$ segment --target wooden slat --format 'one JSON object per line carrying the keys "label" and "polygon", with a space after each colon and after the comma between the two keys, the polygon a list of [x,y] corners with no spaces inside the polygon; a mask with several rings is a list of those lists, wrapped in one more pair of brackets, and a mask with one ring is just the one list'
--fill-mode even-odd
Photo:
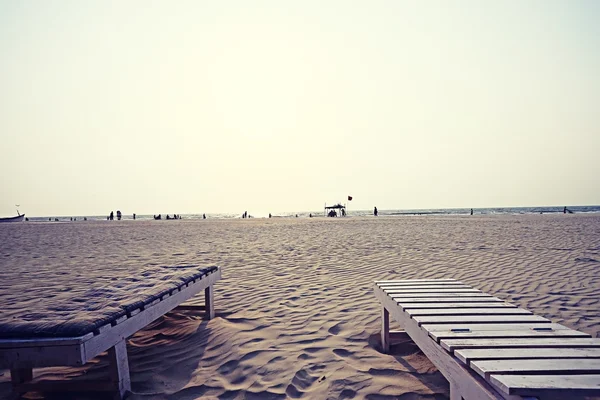
{"label": "wooden slat", "polygon": [[531,322],[527,323],[511,323],[495,324],[491,323],[487,324],[468,324],[470,323],[462,324],[422,324],[421,328],[429,332],[442,331],[449,331],[452,329],[469,329],[472,331],[488,331],[511,330],[530,330],[534,328],[542,328],[545,330],[569,330],[571,329],[561,324],[542,322]]}
{"label": "wooden slat", "polygon": [[523,349],[501,348],[494,348],[490,349],[462,349],[454,351],[454,355],[463,362],[468,365],[471,360],[506,360],[510,359],[514,360],[523,359],[546,359],[569,358],[600,358],[600,348],[531,348]]}
{"label": "wooden slat", "polygon": [[433,285],[429,284],[423,285],[424,284],[417,285],[416,283],[412,285],[393,285],[380,287],[385,291],[396,290],[411,290],[415,289],[430,290],[434,291],[440,289],[474,289],[470,286],[461,284],[443,285]]}
{"label": "wooden slat", "polygon": [[431,303],[420,303],[416,302],[414,303],[406,302],[402,301],[397,303],[405,310],[416,309],[448,309],[481,308],[516,308],[516,306],[512,304],[508,303],[496,302],[482,302],[446,303],[441,303],[437,302]]}
{"label": "wooden slat", "polygon": [[488,294],[482,293],[472,292],[470,293],[395,293],[384,293],[387,295],[395,299],[398,298],[426,298],[433,299],[432,302],[438,301],[438,299],[448,298],[455,299],[468,298],[464,300],[467,300],[473,298],[480,298],[497,299]]}
{"label": "wooden slat", "polygon": [[447,303],[470,302],[495,302],[502,303],[503,300],[487,295],[478,295],[476,296],[447,296],[429,297],[426,295],[417,295],[395,296],[390,296],[395,300],[400,303],[415,303],[419,302],[426,303]]}
{"label": "wooden slat", "polygon": [[472,339],[468,338],[462,339],[443,339],[440,343],[444,349],[451,352],[458,349],[471,348],[562,348],[572,348],[595,347],[600,348],[600,339],[590,338],[547,338],[543,337],[534,339],[526,338],[504,339]]}
{"label": "wooden slat", "polygon": [[521,330],[479,331],[463,332],[449,331],[440,331],[430,332],[430,337],[439,342],[441,339],[466,338],[478,338],[482,339],[495,338],[536,338],[545,337],[568,338],[588,338],[591,336],[586,333],[569,329],[544,331],[537,331],[530,329],[528,330]]}
{"label": "wooden slat", "polygon": [[383,280],[375,281],[375,283],[379,285],[383,284],[394,283],[403,283],[424,282],[457,282],[457,280],[453,279],[412,279],[408,280]]}
{"label": "wooden slat", "polygon": [[474,323],[510,323],[533,322],[541,322],[546,321],[550,323],[548,319],[535,315],[472,315],[468,316],[416,316],[412,318],[420,325],[426,323],[447,324]]}
{"label": "wooden slat", "polygon": [[445,308],[429,309],[405,309],[405,312],[412,316],[425,316],[448,315],[477,315],[475,316],[484,315],[531,315],[532,313],[527,310],[519,308],[499,307],[501,308],[453,308],[449,309]]}
{"label": "wooden slat", "polygon": [[451,288],[447,289],[421,289],[417,288],[413,289],[406,288],[408,289],[385,289],[384,291],[389,294],[400,293],[398,294],[415,293],[435,294],[456,293],[482,293],[480,290],[467,288],[463,289],[455,289]]}
{"label": "wooden slat", "polygon": [[523,359],[518,361],[512,360],[478,360],[470,362],[470,367],[481,376],[489,379],[490,374],[600,374],[600,359]]}
{"label": "wooden slat", "polygon": [[508,395],[539,395],[546,390],[550,393],[556,393],[558,388],[567,391],[564,398],[566,399],[574,395],[574,391],[581,393],[588,393],[591,395],[597,395],[600,388],[600,374],[580,375],[510,375],[492,374],[489,381],[502,392]]}

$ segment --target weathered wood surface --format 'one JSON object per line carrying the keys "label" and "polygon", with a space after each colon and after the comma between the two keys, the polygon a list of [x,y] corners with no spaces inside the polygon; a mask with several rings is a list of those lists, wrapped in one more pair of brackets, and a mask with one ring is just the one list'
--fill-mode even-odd
{"label": "weathered wood surface", "polygon": [[496,302],[465,302],[447,303],[441,302],[425,303],[413,302],[415,303],[400,301],[397,302],[404,310],[417,309],[451,309],[474,308],[516,308],[516,306],[512,304],[508,303]]}
{"label": "weathered wood surface", "polygon": [[509,308],[505,307],[495,308],[459,308],[447,309],[443,308],[431,309],[409,309],[402,307],[410,316],[431,316],[454,315],[472,315],[476,316],[483,315],[531,315],[531,312],[527,310],[519,308]]}
{"label": "weathered wood surface", "polygon": [[441,289],[474,289],[468,285],[460,284],[444,284],[440,285],[432,284],[425,284],[409,285],[403,284],[405,285],[396,285],[384,286],[381,288],[387,292],[392,290],[396,290],[401,289],[399,290],[418,289],[426,289],[434,291]]}
{"label": "weathered wood surface", "polygon": [[508,360],[531,359],[554,359],[577,358],[600,358],[600,348],[528,348],[524,349],[502,348],[487,348],[483,349],[465,349],[455,350],[454,354],[458,359],[467,364],[473,360]]}
{"label": "weathered wood surface", "polygon": [[435,294],[456,293],[481,293],[481,291],[476,289],[472,289],[466,288],[467,289],[456,288],[432,289],[410,288],[402,288],[400,289],[385,289],[385,292],[389,294],[394,294],[417,293]]}
{"label": "weathered wood surface", "polygon": [[462,330],[469,329],[472,331],[485,331],[514,330],[530,330],[534,329],[549,330],[569,330],[571,329],[561,324],[541,322],[532,322],[528,323],[497,324],[477,324],[469,323],[453,325],[454,324],[422,324],[421,328],[429,332],[443,331],[446,332],[453,330]]}
{"label": "weathered wood surface", "polygon": [[[492,296],[484,293],[471,292],[469,293],[390,293],[389,296],[393,298],[428,298],[433,299],[429,301],[438,301],[438,299],[443,300],[443,298],[447,298],[458,299],[465,301],[472,298],[482,298],[489,299],[486,301],[494,301],[492,299],[496,299],[499,301],[503,301]],[[484,299],[479,301],[485,301]]]}
{"label": "weathered wood surface", "polygon": [[462,316],[459,315],[455,316],[416,316],[412,318],[420,325],[428,323],[443,324],[477,323],[511,323],[534,322],[546,322],[550,323],[551,321],[540,316],[534,315],[474,315]]}
{"label": "weathered wood surface", "polygon": [[526,330],[509,330],[487,331],[472,331],[468,332],[446,331],[438,331],[430,332],[430,337],[439,342],[439,340],[457,338],[477,338],[481,339],[500,338],[505,338],[509,339],[514,338],[540,338],[544,337],[563,338],[590,338],[589,334],[583,332],[567,329],[562,330],[540,331],[535,331],[531,329]]}
{"label": "weathered wood surface", "polygon": [[558,338],[543,337],[539,338],[523,338],[501,339],[473,339],[469,338],[453,339],[442,339],[439,344],[447,351],[452,352],[458,349],[473,348],[544,348],[569,348],[600,347],[600,339],[590,338]]}
{"label": "weathered wood surface", "polygon": [[597,396],[600,389],[600,374],[578,375],[509,375],[493,374],[490,378],[491,383],[498,388],[504,393],[508,395],[534,396],[547,393],[552,394],[556,392],[563,394],[560,398],[567,400],[573,398],[575,394],[584,395],[588,393]]}
{"label": "weathered wood surface", "polygon": [[437,367],[455,389],[454,394],[460,393],[462,397],[467,399],[498,400],[504,398],[482,378],[473,373],[460,361],[450,356],[428,336],[426,332],[422,329],[399,307],[397,303],[376,285],[375,290],[375,294],[381,303],[384,309],[388,310],[389,314],[402,326],[423,352]]}
{"label": "weathered wood surface", "polygon": [[375,284],[380,285],[384,284],[383,285],[391,283],[393,284],[398,283],[405,283],[426,282],[458,282],[457,280],[453,279],[437,279],[433,278],[431,279],[420,279],[398,280],[381,280],[375,281]]}
{"label": "weathered wood surface", "polygon": [[491,374],[553,374],[600,374],[600,359],[571,359],[521,359],[516,362],[512,360],[475,360],[470,363],[471,368],[487,380]]}
{"label": "weathered wood surface", "polygon": [[[539,399],[551,399],[574,398],[586,390],[600,395],[600,380],[596,383],[584,377],[600,376],[600,339],[594,339],[588,334],[568,328],[463,284],[449,281],[439,284],[420,281],[416,282],[402,281],[375,284],[375,293],[383,305],[386,318],[390,315],[405,328],[407,332],[450,382],[452,399],[477,399],[502,393],[501,397],[507,399],[525,399],[520,395],[543,394]],[[536,378],[528,387],[527,377],[547,376],[552,385]],[[464,366],[465,371],[456,368],[455,362]],[[381,327],[389,330],[389,320]],[[563,376],[580,378],[562,380]]]}
{"label": "weathered wood surface", "polygon": [[393,295],[390,296],[399,303],[441,303],[480,302],[488,303],[493,302],[503,303],[504,301],[498,298],[487,295],[467,296],[445,296],[439,295],[436,297],[430,297],[426,295],[413,295],[401,295],[403,296]]}

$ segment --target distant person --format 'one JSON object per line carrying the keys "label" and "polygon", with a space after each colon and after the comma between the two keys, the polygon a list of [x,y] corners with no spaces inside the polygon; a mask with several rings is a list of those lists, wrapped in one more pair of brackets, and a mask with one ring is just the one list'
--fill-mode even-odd
{"label": "distant person", "polygon": [[565,206],[563,210],[563,214],[566,214],[567,212],[567,207]]}
{"label": "distant person", "polygon": [[49,218],[50,223],[51,222],[51,218]]}
{"label": "distant person", "polygon": [[136,220],[136,215],[137,214],[133,213],[133,220]]}
{"label": "distant person", "polygon": [[87,221],[87,217],[84,217],[84,221]]}
{"label": "distant person", "polygon": [[374,207],[374,211],[373,212],[374,216],[378,216],[378,212],[377,207]]}
{"label": "distant person", "polygon": [[470,215],[473,215],[473,210],[471,207],[470,211]]}
{"label": "distant person", "polygon": [[70,219],[71,223],[73,221],[73,217],[71,217]]}
{"label": "distant person", "polygon": [[117,214],[117,220],[118,220],[120,221],[122,217],[122,215],[120,211],[118,209]]}
{"label": "distant person", "polygon": [[298,218],[298,214],[296,214],[295,217]]}
{"label": "distant person", "polygon": [[28,222],[29,220],[28,216],[27,218],[26,216],[25,221]]}
{"label": "distant person", "polygon": [[206,215],[204,213],[203,215],[203,219],[206,219]]}
{"label": "distant person", "polygon": [[114,214],[112,210],[109,216],[109,218],[111,221],[114,220]]}
{"label": "distant person", "polygon": [[269,212],[268,218],[272,218],[272,214],[270,213]]}
{"label": "distant person", "polygon": [[309,218],[312,218],[312,213],[310,213],[309,216]]}
{"label": "distant person", "polygon": [[345,211],[346,210],[342,208],[341,211],[341,215],[343,218],[346,214]]}

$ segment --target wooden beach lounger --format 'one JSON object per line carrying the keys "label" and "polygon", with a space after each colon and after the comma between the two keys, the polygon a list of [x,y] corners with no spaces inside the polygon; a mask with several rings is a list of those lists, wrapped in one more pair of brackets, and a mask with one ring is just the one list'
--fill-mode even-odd
{"label": "wooden beach lounger", "polygon": [[[102,323],[91,330],[75,336],[62,335],[55,337],[36,337],[29,331],[21,338],[13,336],[18,336],[18,330],[10,332],[11,338],[0,339],[0,368],[10,368],[14,391],[22,393],[34,390],[42,391],[71,390],[107,390],[116,392],[118,398],[122,398],[130,388],[130,379],[126,345],[127,338],[203,290],[205,294],[205,307],[207,318],[212,319],[214,315],[213,284],[222,277],[220,267],[210,267],[196,270],[184,278],[181,278],[168,289],[164,289],[147,297],[142,301],[136,301],[122,306],[122,312],[109,319],[102,319]],[[32,383],[32,368],[55,366],[80,366],[108,349],[110,364],[110,382],[44,382]],[[66,330],[61,326],[62,333]]]}
{"label": "wooden beach lounger", "polygon": [[[600,396],[600,339],[595,339],[585,333],[570,329],[452,279],[421,279],[413,280],[376,281],[374,285],[375,294],[382,306],[382,327],[381,336],[384,353],[389,351],[390,339],[397,335],[407,334],[450,382],[450,400],[495,399],[526,400],[540,399],[579,399],[588,396]],[[403,327],[403,333],[389,332],[389,315]]]}

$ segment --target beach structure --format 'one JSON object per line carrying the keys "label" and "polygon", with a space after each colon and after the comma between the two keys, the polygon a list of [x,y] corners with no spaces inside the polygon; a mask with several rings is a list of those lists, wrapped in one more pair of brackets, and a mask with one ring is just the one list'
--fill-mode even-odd
{"label": "beach structure", "polygon": [[[121,399],[131,389],[126,344],[127,338],[203,290],[205,298],[204,308],[208,319],[215,317],[213,285],[221,278],[221,271],[219,267],[198,268],[198,266],[163,267],[171,275],[174,270],[185,272],[162,286],[155,286],[156,290],[135,296],[120,304],[117,311],[106,313],[99,312],[86,314],[81,312],[65,321],[57,320],[55,324],[39,323],[30,320],[0,321],[0,368],[10,368],[13,390],[18,393],[24,393],[30,391],[54,391],[89,390],[112,391]],[[110,376],[107,381],[99,382],[55,382],[33,382],[33,368],[56,366],[81,366],[101,353],[108,350],[110,365]]]}
{"label": "beach structure", "polygon": [[[387,353],[391,344],[396,338],[409,336],[450,382],[450,400],[495,399],[526,400],[563,399],[582,399],[588,396],[600,396],[600,339],[593,338],[588,334],[568,328],[452,279],[417,279],[413,280],[383,280],[374,282],[375,294],[382,306],[382,321],[381,340],[383,351]],[[390,332],[390,315],[405,330]]]}
{"label": "beach structure", "polygon": [[[324,210],[324,215],[327,216],[332,217],[337,216],[345,216],[346,214],[346,206],[339,203],[334,205],[330,206],[325,205]],[[338,214],[339,211],[339,215]]]}

